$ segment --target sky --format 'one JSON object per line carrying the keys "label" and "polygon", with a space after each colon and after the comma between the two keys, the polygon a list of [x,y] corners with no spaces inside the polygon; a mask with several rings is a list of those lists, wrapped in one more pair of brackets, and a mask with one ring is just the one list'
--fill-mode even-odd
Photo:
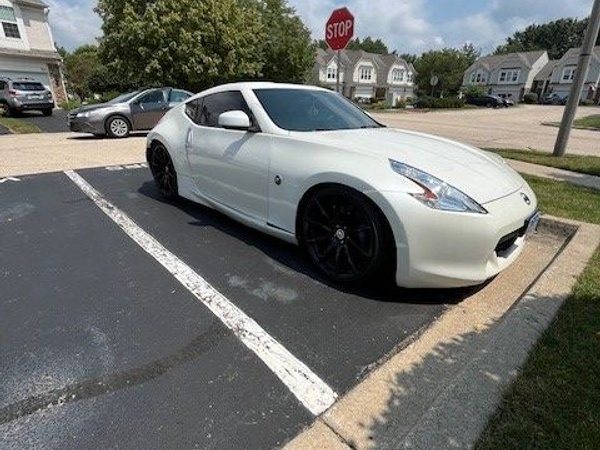
{"label": "sky", "polygon": [[[462,46],[466,42],[472,43],[486,53],[491,52],[509,36],[516,31],[534,23],[543,23],[563,17],[585,18],[590,13],[593,0],[347,0],[343,2],[332,0],[288,0],[311,31],[315,39],[323,38],[324,25],[333,9],[342,6],[348,7],[355,17],[355,35],[362,38],[369,36],[382,38],[391,50],[396,50],[400,53],[421,53],[431,49]],[[82,44],[93,43],[100,34],[100,18],[92,11],[98,0],[45,0],[50,6],[50,21],[56,43],[71,50]]]}

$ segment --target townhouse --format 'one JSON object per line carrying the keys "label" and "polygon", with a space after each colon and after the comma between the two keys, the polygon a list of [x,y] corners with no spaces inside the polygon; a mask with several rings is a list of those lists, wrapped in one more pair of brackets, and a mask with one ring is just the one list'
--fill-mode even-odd
{"label": "townhouse", "polygon": [[479,86],[485,89],[486,93],[519,101],[532,89],[535,77],[548,64],[549,60],[547,51],[541,49],[540,51],[524,52],[488,56],[480,58],[465,71],[463,79],[463,88],[474,86]]}
{"label": "townhouse", "polygon": [[48,22],[48,6],[40,0],[0,0],[0,77],[13,78],[29,78],[40,82],[50,89],[56,102],[60,103],[66,99],[66,94],[61,64],[61,58],[55,47],[53,37]]}
{"label": "townhouse", "polygon": [[[561,97],[568,97],[572,86],[580,55],[580,48],[570,48],[560,60],[556,61],[549,76],[546,80],[545,90],[541,94],[550,93],[555,93]],[[590,65],[580,100],[593,102],[597,104],[600,103],[600,91],[599,87],[600,81],[600,46],[593,49]]]}
{"label": "townhouse", "polygon": [[348,98],[360,101],[374,98],[386,101],[389,105],[394,105],[398,99],[413,98],[415,89],[414,81],[415,73],[414,66],[395,54],[383,55],[361,51],[345,50],[340,53],[340,67],[338,68],[336,52],[318,48],[313,75],[313,81],[324,87],[335,89],[338,70],[340,74],[340,92]]}

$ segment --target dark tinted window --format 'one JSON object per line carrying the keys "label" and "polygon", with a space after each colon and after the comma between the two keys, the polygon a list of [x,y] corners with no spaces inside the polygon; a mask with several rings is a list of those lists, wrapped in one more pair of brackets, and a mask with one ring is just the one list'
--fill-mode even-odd
{"label": "dark tinted window", "polygon": [[170,97],[169,102],[172,103],[179,103],[184,101],[188,99],[191,95],[192,94],[186,93],[188,92],[177,90],[172,90],[170,94]]}
{"label": "dark tinted window", "polygon": [[41,91],[45,90],[45,88],[41,83],[35,82],[14,82],[12,87],[16,90],[25,91]]}
{"label": "dark tinted window", "polygon": [[153,91],[144,95],[140,98],[138,102],[141,103],[147,104],[148,103],[164,103],[165,101],[164,92],[162,91]]}
{"label": "dark tinted window", "polygon": [[250,110],[240,91],[229,91],[209,95],[191,102],[186,105],[186,112],[194,122],[199,125],[211,127],[218,127],[218,117],[223,113],[228,111],[239,110],[246,112],[252,118]]}
{"label": "dark tinted window", "polygon": [[372,119],[358,107],[339,95],[332,92],[306,89],[256,89],[255,93],[271,120],[280,128],[291,131],[321,131],[347,129],[372,128],[382,127],[376,121]]}
{"label": "dark tinted window", "polygon": [[6,82],[2,81],[0,81],[0,90],[2,90],[6,88]]}

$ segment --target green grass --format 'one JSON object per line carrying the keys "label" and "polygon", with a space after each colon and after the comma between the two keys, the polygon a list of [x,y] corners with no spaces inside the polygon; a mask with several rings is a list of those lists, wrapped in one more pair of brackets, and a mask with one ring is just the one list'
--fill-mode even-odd
{"label": "green grass", "polygon": [[[589,449],[600,448],[600,249],[598,249],[589,265],[578,281],[570,297],[562,307],[556,319],[546,331],[531,353],[526,364],[505,396],[498,411],[489,423],[476,448],[480,450],[495,449]],[[545,212],[569,218],[600,224],[600,194],[595,191],[558,182],[526,177],[538,196],[541,209]]]}
{"label": "green grass", "polygon": [[580,118],[575,120],[573,124],[575,128],[580,128],[596,130],[600,130],[600,115],[596,114],[597,115],[592,115]]}
{"label": "green grass", "polygon": [[500,149],[486,149],[500,155],[505,158],[512,159],[571,171],[593,175],[600,176],[600,157],[596,156],[578,155],[566,155],[562,157],[555,157],[548,153],[536,151],[526,150]]}
{"label": "green grass", "polygon": [[[596,131],[600,131],[600,117],[599,113],[594,115],[586,116],[575,120],[573,123],[572,128],[577,129],[582,129]],[[560,127],[560,122],[543,122],[542,125],[556,127]]]}
{"label": "green grass", "polygon": [[40,133],[41,129],[35,125],[26,121],[15,118],[0,116],[0,125],[5,127],[11,132],[15,134],[19,134]]}

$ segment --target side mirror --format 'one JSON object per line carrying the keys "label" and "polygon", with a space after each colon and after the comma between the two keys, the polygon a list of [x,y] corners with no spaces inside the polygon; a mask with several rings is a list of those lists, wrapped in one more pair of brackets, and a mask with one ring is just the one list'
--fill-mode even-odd
{"label": "side mirror", "polygon": [[218,122],[219,126],[226,129],[239,130],[248,131],[251,126],[250,119],[246,113],[240,110],[235,110],[223,113],[219,115]]}

